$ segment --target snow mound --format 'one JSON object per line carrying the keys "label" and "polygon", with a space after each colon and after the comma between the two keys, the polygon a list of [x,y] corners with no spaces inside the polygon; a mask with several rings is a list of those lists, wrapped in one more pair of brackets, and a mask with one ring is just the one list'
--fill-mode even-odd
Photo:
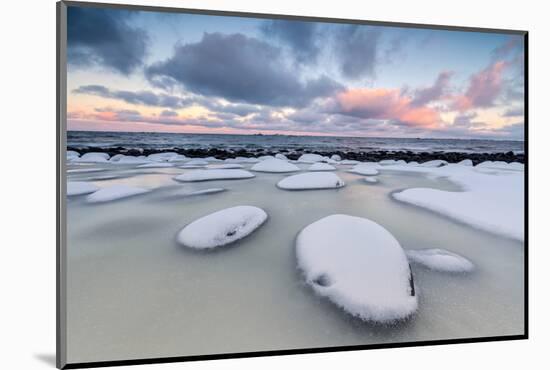
{"label": "snow mound", "polygon": [[299,267],[303,271],[307,284],[311,286],[316,293],[327,298],[347,312],[363,320],[385,323],[407,318],[417,310],[417,302],[412,275],[406,255],[398,242],[388,231],[378,224],[365,218],[338,214],[326,217],[307,226],[298,235],[296,241],[296,254]]}
{"label": "snow mound", "polygon": [[406,161],[402,160],[386,159],[388,160],[380,160],[378,163],[381,165],[387,166],[388,165],[405,165],[407,164]]}
{"label": "snow mound", "polygon": [[156,153],[148,155],[147,158],[149,161],[160,162],[166,162],[170,160],[170,159],[177,158],[179,154],[172,152],[165,152],[161,153]]}
{"label": "snow mound", "polygon": [[275,155],[275,158],[278,159],[288,161],[288,158],[283,154],[279,153]]}
{"label": "snow mound", "polygon": [[87,196],[87,201],[90,203],[95,203],[111,201],[120,199],[149,192],[149,190],[147,189],[125,185],[112,185],[112,186],[101,189]]}
{"label": "snow mound", "polygon": [[449,163],[448,162],[443,160],[432,160],[430,161],[424,162],[420,164],[421,167],[425,167],[432,168],[440,167],[445,165]]}
{"label": "snow mound", "polygon": [[422,265],[432,270],[444,272],[452,272],[456,273],[461,272],[468,272],[474,269],[474,264],[464,257],[446,250],[440,249],[423,249],[419,250],[411,250],[405,251],[409,261]]}
{"label": "snow mound", "polygon": [[503,161],[486,161],[481,163],[476,166],[475,167],[479,169],[484,169],[482,168],[501,170],[509,170],[521,171],[525,170],[523,164],[517,162],[507,163]]}
{"label": "snow mound", "polygon": [[365,177],[364,180],[365,182],[370,183],[378,183],[378,179],[374,177]]}
{"label": "snow mound", "polygon": [[67,188],[66,190],[67,196],[72,196],[88,194],[92,193],[98,190],[100,188],[95,185],[91,183],[85,182],[76,181],[72,182],[70,181],[68,182],[67,183]]}
{"label": "snow mound", "polygon": [[85,163],[102,163],[107,162],[108,158],[109,160],[109,156],[107,153],[97,152],[91,152],[83,155],[79,158],[76,158],[72,161],[76,162]]}
{"label": "snow mound", "polygon": [[137,168],[166,168],[173,167],[173,165],[172,163],[164,162],[156,162],[154,163],[147,163],[137,166]]}
{"label": "snow mound", "polygon": [[228,163],[248,163],[252,164],[257,163],[260,161],[256,158],[238,157],[234,158],[229,158],[225,159],[225,162]]}
{"label": "snow mound", "polygon": [[168,162],[179,162],[187,160],[187,157],[183,155],[179,154],[172,156],[169,160],[168,158]]}
{"label": "snow mound", "polygon": [[458,165],[469,166],[473,166],[473,161],[470,159],[465,159],[457,163]]}
{"label": "snow mound", "polygon": [[206,160],[202,159],[193,159],[185,163],[186,166],[206,166],[210,163]]}
{"label": "snow mound", "polygon": [[339,188],[345,185],[344,181],[334,173],[322,172],[309,172],[311,173],[306,173],[289,176],[278,182],[277,186],[282,189],[293,190],[324,189],[335,188]]}
{"label": "snow mound", "polygon": [[263,172],[282,173],[299,171],[300,169],[295,165],[286,161],[279,159],[274,158],[270,158],[265,160],[258,163],[251,167],[251,171]]}
{"label": "snow mound", "polygon": [[307,169],[310,171],[332,171],[336,169],[335,167],[327,163],[319,162],[313,164]]}
{"label": "snow mound", "polygon": [[224,246],[246,237],[263,224],[267,219],[267,213],[258,207],[248,206],[237,206],[218,211],[200,218],[187,225],[178,233],[177,238],[178,242],[184,246],[196,249],[209,249]]}
{"label": "snow mound", "polygon": [[70,150],[66,152],[66,158],[68,161],[71,160],[75,159],[80,157],[80,153],[79,153],[75,151],[70,151]]}
{"label": "snow mound", "polygon": [[343,165],[356,165],[360,163],[359,161],[355,160],[343,160],[339,163]]}
{"label": "snow mound", "polygon": [[326,159],[322,156],[317,154],[303,154],[298,158],[298,162],[305,163],[311,163],[320,162]]}
{"label": "snow mound", "polygon": [[362,175],[370,176],[371,175],[378,175],[379,171],[377,170],[377,166],[373,164],[359,164],[357,165],[348,171],[350,172]]}
{"label": "snow mound", "polygon": [[178,181],[187,182],[202,181],[232,179],[246,179],[256,177],[248,171],[240,169],[196,169],[177,176],[174,179]]}
{"label": "snow mound", "polygon": [[340,161],[342,160],[341,156],[340,156],[336,154],[335,154],[331,156],[330,159],[336,161]]}
{"label": "snow mound", "polygon": [[224,164],[219,164],[209,165],[208,168],[211,169],[240,169],[244,167],[243,165],[236,163],[226,163]]}
{"label": "snow mound", "polygon": [[[517,171],[501,171],[497,175],[481,172],[475,167],[464,166],[455,164],[450,164],[439,168],[427,168],[413,167],[435,178],[444,177],[462,187],[464,191],[446,191],[428,188],[415,188],[393,193],[393,197],[397,200],[425,208],[476,228],[507,237],[522,241],[524,240],[524,179],[523,172]],[[397,166],[401,170],[406,170],[404,166]]]}
{"label": "snow mound", "polygon": [[142,164],[149,163],[149,162],[145,156],[137,156],[139,157],[134,156],[130,156],[124,155],[117,160],[116,163],[121,164]]}
{"label": "snow mound", "polygon": [[200,169],[206,167],[202,165],[192,165],[184,164],[179,166],[178,167],[178,168],[185,169]]}

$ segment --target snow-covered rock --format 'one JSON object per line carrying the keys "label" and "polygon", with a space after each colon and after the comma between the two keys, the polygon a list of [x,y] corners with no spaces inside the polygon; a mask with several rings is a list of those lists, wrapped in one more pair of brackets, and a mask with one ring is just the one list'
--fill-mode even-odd
{"label": "snow-covered rock", "polygon": [[109,162],[117,162],[122,158],[126,156],[122,154],[121,154],[117,154],[113,156],[109,159]]}
{"label": "snow-covered rock", "polygon": [[267,172],[278,173],[293,172],[301,170],[297,166],[284,160],[274,158],[270,158],[265,160],[258,163],[251,167],[251,170],[259,172]]}
{"label": "snow-covered rock", "polygon": [[420,164],[420,166],[425,167],[433,168],[438,167],[444,166],[444,165],[448,164],[448,162],[443,160],[429,160],[431,161],[424,162]]}
{"label": "snow-covered rock", "polygon": [[359,161],[355,160],[346,160],[348,159],[340,161],[340,164],[345,165],[356,165],[360,163]]}
{"label": "snow-covered rock", "polygon": [[173,156],[168,159],[168,162],[181,162],[187,160],[187,157],[183,155],[179,154],[178,154],[174,156]]}
{"label": "snow-covered rock", "polygon": [[332,188],[339,188],[345,185],[344,181],[334,173],[324,172],[310,172],[290,176],[285,178],[278,182],[277,186],[282,189],[291,190],[327,189]]}
{"label": "snow-covered rock", "polygon": [[378,179],[375,177],[374,177],[369,176],[364,178],[364,181],[368,183],[378,183]]}
{"label": "snow-covered rock", "polygon": [[284,154],[278,153],[275,156],[276,160],[277,159],[288,161],[288,159]]}
{"label": "snow-covered rock", "polygon": [[75,151],[70,151],[70,150],[66,152],[66,157],[67,161],[69,161],[80,157],[80,153],[79,153]]}
{"label": "snow-covered rock", "polygon": [[305,163],[311,163],[320,162],[324,160],[324,157],[320,155],[316,154],[303,154],[298,158],[298,162]]}
{"label": "snow-covered rock", "polygon": [[137,156],[139,157],[125,155],[117,160],[116,163],[119,164],[142,164],[149,163],[149,162],[145,156]]}
{"label": "snow-covered rock", "polygon": [[319,162],[317,162],[313,164],[307,169],[310,171],[332,171],[336,169],[335,167],[327,163]]}
{"label": "snow-covered rock", "polygon": [[373,175],[377,175],[380,173],[377,169],[377,165],[375,164],[370,164],[362,163],[364,164],[359,164],[355,166],[351,169],[348,171],[350,172],[362,175],[370,176]]}
{"label": "snow-covered rock", "polygon": [[335,161],[340,161],[342,160],[341,156],[340,156],[336,154],[333,155],[329,158]]}
{"label": "snow-covered rock", "polygon": [[163,152],[161,153],[156,153],[148,155],[147,158],[149,161],[158,162],[166,162],[173,158],[177,158],[178,154],[174,152]]}
{"label": "snow-covered rock", "polygon": [[326,297],[347,312],[363,320],[385,323],[407,318],[417,310],[417,302],[412,275],[406,255],[398,242],[388,231],[378,224],[368,219],[338,214],[326,217],[307,226],[298,235],[296,241],[296,254],[299,267],[303,271],[307,284],[311,286],[317,294]]}
{"label": "snow-covered rock", "polygon": [[86,200],[90,203],[95,203],[111,201],[129,197],[149,192],[149,190],[147,189],[125,185],[120,184],[103,188],[87,196]]}
{"label": "snow-covered rock", "polygon": [[209,169],[242,169],[244,166],[240,164],[236,163],[226,163],[222,164],[213,164],[208,166]]}
{"label": "snow-covered rock", "polygon": [[523,164],[517,162],[507,163],[503,161],[485,161],[475,166],[475,168],[480,169],[488,169],[505,170],[509,170],[522,171],[525,169],[524,168]]}
{"label": "snow-covered rock", "polygon": [[465,159],[457,163],[458,165],[469,166],[473,166],[473,161],[470,159]]}
{"label": "snow-covered rock", "polygon": [[402,160],[386,159],[387,160],[382,160],[378,162],[379,164],[384,166],[391,165],[406,165],[406,161]]}
{"label": "snow-covered rock", "polygon": [[192,159],[184,164],[187,166],[206,166],[210,163],[207,160],[203,159]]}
{"label": "snow-covered rock", "polygon": [[73,162],[86,163],[103,163],[107,162],[109,158],[109,154],[100,152],[91,152],[85,154],[78,158],[73,159]]}
{"label": "snow-covered rock", "polygon": [[248,171],[240,169],[196,169],[177,176],[174,179],[178,181],[187,182],[201,181],[218,180],[245,179],[252,178],[256,176]]}
{"label": "snow-covered rock", "polygon": [[270,159],[275,159],[275,157],[271,155],[264,155],[257,158],[260,161],[264,161]]}
{"label": "snow-covered rock", "polygon": [[66,190],[67,196],[72,196],[88,194],[92,193],[98,190],[100,188],[93,184],[93,183],[77,181],[68,181]]}
{"label": "snow-covered rock", "polygon": [[468,272],[474,269],[474,264],[464,257],[446,250],[440,249],[423,249],[419,250],[409,250],[405,252],[410,262],[419,264],[432,270],[446,272]]}
{"label": "snow-covered rock", "polygon": [[187,247],[197,249],[209,249],[224,246],[246,237],[263,224],[267,219],[267,213],[260,208],[251,206],[237,206],[218,211],[200,218],[187,225],[178,233],[177,238],[178,242]]}

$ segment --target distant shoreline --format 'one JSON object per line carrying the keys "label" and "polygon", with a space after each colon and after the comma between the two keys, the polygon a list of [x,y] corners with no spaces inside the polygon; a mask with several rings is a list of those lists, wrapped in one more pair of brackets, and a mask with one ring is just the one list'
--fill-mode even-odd
{"label": "distant shoreline", "polygon": [[475,165],[485,161],[503,161],[509,163],[514,162],[525,163],[525,153],[514,153],[513,151],[484,153],[480,152],[436,151],[431,152],[425,151],[417,152],[402,150],[340,151],[342,150],[326,151],[307,150],[293,149],[288,151],[280,150],[271,150],[267,148],[260,148],[252,150],[238,149],[233,150],[212,148],[187,148],[153,149],[149,148],[141,149],[120,147],[104,147],[72,146],[68,145],[67,150],[75,151],[81,154],[92,152],[100,152],[107,153],[111,156],[119,154],[136,156],[167,152],[174,152],[191,158],[208,157],[214,157],[218,159],[225,159],[239,157],[259,157],[281,153],[291,160],[297,160],[302,154],[311,153],[329,157],[333,155],[339,155],[342,159],[355,160],[363,162],[370,161],[375,162],[388,159],[423,162],[438,159],[452,163],[456,163],[469,158]]}

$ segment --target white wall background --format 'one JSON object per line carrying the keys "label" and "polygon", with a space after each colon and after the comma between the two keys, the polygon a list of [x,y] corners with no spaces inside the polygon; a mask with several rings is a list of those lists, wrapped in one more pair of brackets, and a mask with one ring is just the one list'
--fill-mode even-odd
{"label": "white wall background", "polygon": [[[1,176],[0,271],[1,296],[0,311],[0,367],[7,369],[38,369],[53,368],[55,348],[55,6],[54,0],[3,1],[1,13],[0,125]],[[550,133],[547,117],[549,106],[550,33],[547,8],[544,1],[462,0],[394,0],[372,1],[342,0],[335,1],[293,0],[261,1],[247,0],[162,0],[120,1],[137,4],[361,19],[501,28],[526,29],[530,31],[530,190],[531,203],[530,220],[530,340],[525,341],[472,344],[306,355],[170,364],[133,367],[137,369],[214,369],[233,370],[266,368],[367,369],[484,369],[547,368],[550,332],[549,265],[550,260],[547,218],[548,202],[548,144]]]}

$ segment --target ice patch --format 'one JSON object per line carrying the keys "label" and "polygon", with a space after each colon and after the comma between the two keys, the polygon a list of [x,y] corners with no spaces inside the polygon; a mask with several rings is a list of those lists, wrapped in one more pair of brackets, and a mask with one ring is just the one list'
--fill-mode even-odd
{"label": "ice patch", "polygon": [[149,190],[142,188],[118,184],[120,185],[113,185],[99,190],[87,196],[86,200],[90,203],[95,203],[111,201],[129,197],[149,192]]}
{"label": "ice patch", "polygon": [[202,181],[232,179],[246,179],[256,177],[248,171],[240,169],[196,169],[177,176],[174,179],[178,181],[187,182]]}
{"label": "ice patch", "polygon": [[336,170],[336,168],[328,163],[318,162],[313,164],[307,169],[310,171],[331,171]]}
{"label": "ice patch", "polygon": [[261,172],[283,173],[288,172],[293,172],[301,170],[297,166],[293,164],[283,160],[274,158],[270,158],[265,160],[258,163],[251,167],[251,170]]}
{"label": "ice patch", "polygon": [[344,181],[334,173],[324,172],[309,172],[311,173],[306,173],[289,176],[278,182],[277,186],[282,189],[293,190],[305,190],[322,189],[339,188],[345,185]]}
{"label": "ice patch", "polygon": [[69,181],[68,183],[67,181],[67,186],[66,190],[67,196],[72,196],[88,194],[92,193],[98,190],[100,188],[93,184],[94,183],[76,181],[72,182],[73,181]]}
{"label": "ice patch", "polygon": [[446,250],[440,249],[422,249],[420,250],[411,250],[405,251],[409,261],[422,265],[432,270],[444,272],[451,272],[455,273],[472,271],[474,268],[474,264],[464,257]]}
{"label": "ice patch", "polygon": [[387,323],[409,317],[417,308],[417,302],[412,275],[405,253],[396,239],[383,227],[368,219],[344,215],[332,215],[310,224],[299,233],[296,242],[296,253],[299,266],[303,272],[307,283],[320,295],[326,297],[347,312],[363,320]]}
{"label": "ice patch", "polygon": [[267,219],[267,213],[258,207],[248,206],[238,206],[218,211],[200,218],[187,225],[178,233],[177,238],[178,242],[184,246],[196,249],[209,249],[224,246],[246,237],[263,224]]}

